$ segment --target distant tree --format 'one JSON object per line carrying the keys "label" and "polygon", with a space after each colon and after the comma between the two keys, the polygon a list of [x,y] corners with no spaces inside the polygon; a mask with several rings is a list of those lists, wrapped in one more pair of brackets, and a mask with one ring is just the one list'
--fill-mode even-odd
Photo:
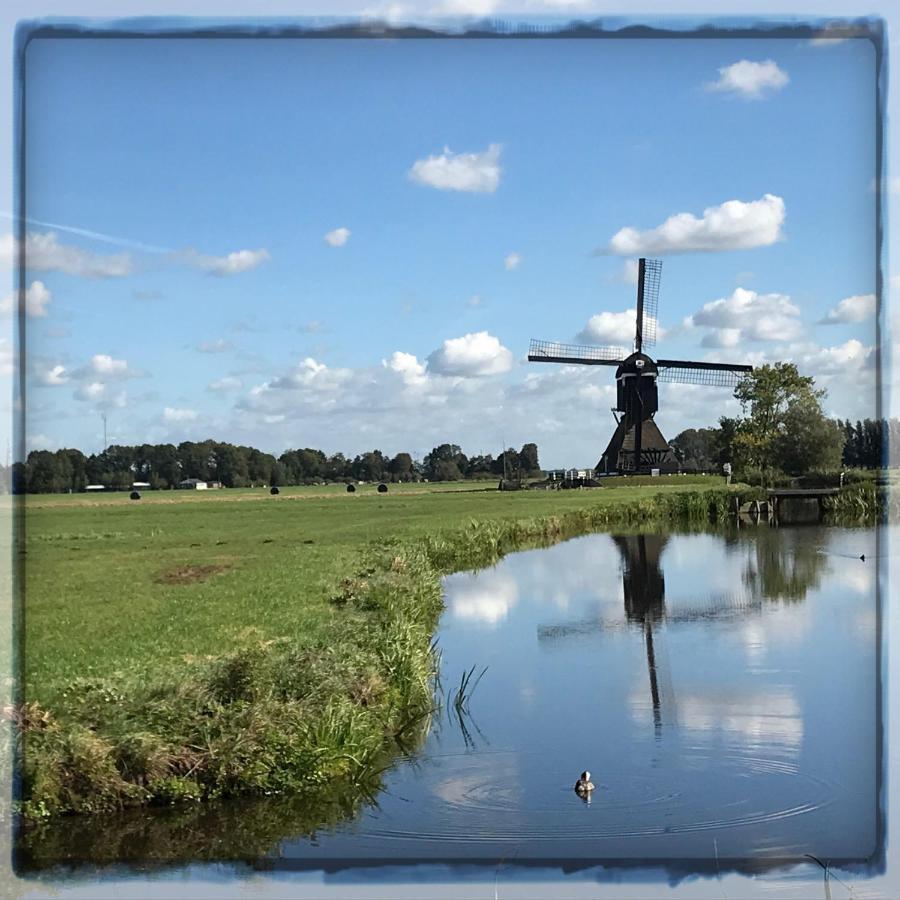
{"label": "distant tree", "polygon": [[[469,461],[458,445],[446,443],[436,447],[423,459],[426,477],[432,481],[456,480],[462,477],[461,474],[467,467]],[[439,467],[439,463],[452,463],[455,469],[451,469],[447,467]],[[455,472],[454,477],[442,477],[441,473],[445,474]]]}
{"label": "distant tree", "polygon": [[271,486],[272,471],[277,462],[273,455],[249,447],[242,448],[245,452],[247,460],[247,475],[249,483],[253,485],[266,484]]}
{"label": "distant tree", "polygon": [[371,482],[383,480],[387,469],[387,461],[381,451],[374,450],[362,454],[355,457],[351,465],[351,472],[354,478],[358,480]]}
{"label": "distant tree", "polygon": [[513,478],[517,477],[520,471],[520,460],[518,452],[512,448],[508,448],[502,452],[493,462],[492,469],[492,473],[501,477],[506,477]]}
{"label": "distant tree", "polygon": [[284,478],[284,468],[281,462],[276,460],[270,470],[269,482],[272,487],[280,487],[285,483]]}
{"label": "distant tree", "polygon": [[536,443],[525,443],[519,453],[519,464],[524,475],[536,475],[540,473],[540,466],[538,456],[538,449]]}
{"label": "distant tree", "polygon": [[395,455],[388,465],[388,470],[391,476],[392,481],[401,482],[405,482],[414,480],[416,475],[412,458],[410,453],[402,452]]}
{"label": "distant tree", "polygon": [[220,443],[215,445],[213,452],[214,456],[214,470],[216,474],[216,480],[220,481],[223,485],[230,488],[246,486],[249,482],[247,456],[244,448],[227,443]]}
{"label": "distant tree", "polygon": [[466,477],[473,478],[484,477],[493,474],[493,468],[494,460],[491,454],[483,455],[480,454],[469,458],[468,465],[464,473]]}
{"label": "distant tree", "polygon": [[27,492],[32,493],[50,493],[59,490],[60,484],[58,461],[56,454],[46,450],[37,450],[29,452],[26,463],[27,477]]}
{"label": "distant tree", "polygon": [[439,459],[431,470],[432,476],[431,480],[440,482],[455,481],[460,480],[462,476],[459,467],[455,461],[444,459]]}
{"label": "distant tree", "polygon": [[696,429],[690,428],[681,432],[671,441],[671,445],[675,451],[677,457],[683,468],[695,471],[707,471],[719,468],[716,458],[718,451],[719,429],[707,428]]}

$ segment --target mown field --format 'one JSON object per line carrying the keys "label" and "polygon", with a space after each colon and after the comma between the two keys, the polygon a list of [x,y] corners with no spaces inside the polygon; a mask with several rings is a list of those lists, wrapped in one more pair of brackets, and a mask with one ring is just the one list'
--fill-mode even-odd
{"label": "mown field", "polygon": [[[648,487],[571,491],[498,492],[483,485],[457,483],[444,485],[398,485],[379,495],[371,484],[350,495],[342,485],[285,488],[276,497],[263,490],[147,492],[140,501],[130,501],[127,494],[27,496],[26,504],[26,669],[29,698],[56,705],[71,679],[79,675],[139,671],[148,675],[185,657],[221,654],[249,636],[311,638],[337,614],[330,601],[341,579],[356,572],[365,548],[388,538],[404,541],[459,528],[469,520],[486,521],[557,514],[595,504],[615,505],[655,494],[660,489]],[[697,479],[685,479],[665,490],[697,489]]]}
{"label": "mown field", "polygon": [[439,576],[447,571],[486,563],[525,541],[554,539],[615,522],[680,511],[705,516],[714,502],[724,509],[723,479],[671,478],[657,485],[566,491],[502,492],[473,484],[392,486],[386,495],[367,484],[349,495],[343,487],[284,488],[276,497],[263,490],[148,493],[138,502],[126,495],[38,495],[25,498],[23,661],[27,707],[23,723],[27,740],[25,789],[32,814],[109,809],[119,805],[259,791],[309,790],[332,779],[369,770],[388,739],[397,739],[428,708],[435,663],[430,641],[441,608]]}

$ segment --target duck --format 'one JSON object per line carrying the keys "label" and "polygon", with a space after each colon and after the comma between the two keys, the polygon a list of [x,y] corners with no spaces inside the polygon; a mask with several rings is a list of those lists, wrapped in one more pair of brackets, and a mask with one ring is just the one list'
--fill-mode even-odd
{"label": "duck", "polygon": [[584,795],[588,794],[595,789],[595,785],[590,780],[591,775],[589,771],[585,770],[581,775],[579,779],[575,782],[574,789],[579,795]]}

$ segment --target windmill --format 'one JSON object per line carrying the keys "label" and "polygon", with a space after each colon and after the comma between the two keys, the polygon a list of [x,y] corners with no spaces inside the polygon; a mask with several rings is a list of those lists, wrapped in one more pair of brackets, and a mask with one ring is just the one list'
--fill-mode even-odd
{"label": "windmill", "polygon": [[617,427],[597,467],[598,471],[639,473],[657,469],[664,473],[678,471],[679,466],[673,451],[655,423],[654,417],[659,408],[657,382],[733,387],[753,368],[747,365],[664,359],[654,360],[643,351],[645,346],[652,346],[656,340],[658,298],[662,264],[661,260],[640,258],[639,262],[634,350],[629,354],[625,348],[576,345],[531,339],[528,361],[583,365],[616,365],[617,403],[613,411]]}

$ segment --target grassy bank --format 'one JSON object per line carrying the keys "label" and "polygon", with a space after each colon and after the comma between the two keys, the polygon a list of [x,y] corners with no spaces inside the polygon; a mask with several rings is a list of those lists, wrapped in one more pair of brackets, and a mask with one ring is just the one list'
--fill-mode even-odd
{"label": "grassy bank", "polygon": [[672,482],[663,489],[653,486],[562,492],[404,491],[322,495],[254,496],[231,492],[191,499],[28,498],[26,520],[24,661],[27,705],[18,711],[24,740],[25,813],[33,818],[68,812],[96,812],[129,805],[258,793],[319,792],[336,781],[370,784],[391,748],[421,739],[432,704],[436,661],[431,642],[441,607],[440,577],[453,569],[483,565],[516,547],[643,520],[724,518],[731,502],[724,488]]}

